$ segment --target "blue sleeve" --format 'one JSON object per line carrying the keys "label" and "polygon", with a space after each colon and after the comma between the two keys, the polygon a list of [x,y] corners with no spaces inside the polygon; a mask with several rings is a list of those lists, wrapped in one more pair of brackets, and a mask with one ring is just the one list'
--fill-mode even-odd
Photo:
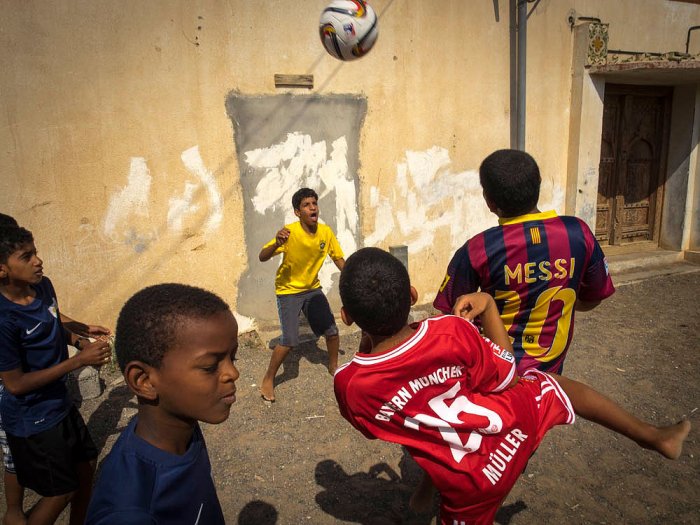
{"label": "blue sleeve", "polygon": [[468,242],[456,251],[448,266],[447,272],[432,306],[443,313],[450,314],[456,300],[459,296],[479,290],[479,278],[472,266],[469,254]]}

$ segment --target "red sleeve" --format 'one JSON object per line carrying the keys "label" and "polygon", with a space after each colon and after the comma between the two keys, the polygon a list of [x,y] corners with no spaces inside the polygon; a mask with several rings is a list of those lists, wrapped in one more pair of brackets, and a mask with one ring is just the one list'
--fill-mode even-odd
{"label": "red sleeve", "polygon": [[334,391],[340,413],[352,426],[363,434],[367,439],[377,439],[361,422],[362,416],[359,414],[356,415],[352,402],[348,402],[348,398],[353,396],[349,391],[350,384],[351,374],[341,368],[336,373],[334,377]]}
{"label": "red sleeve", "polygon": [[516,375],[516,366],[513,354],[497,345],[488,339],[480,335],[477,328],[470,322],[458,317],[454,318],[460,321],[456,326],[455,336],[459,341],[460,346],[464,347],[470,356],[469,362],[466,368],[467,383],[470,389],[484,393],[503,391],[511,382]]}

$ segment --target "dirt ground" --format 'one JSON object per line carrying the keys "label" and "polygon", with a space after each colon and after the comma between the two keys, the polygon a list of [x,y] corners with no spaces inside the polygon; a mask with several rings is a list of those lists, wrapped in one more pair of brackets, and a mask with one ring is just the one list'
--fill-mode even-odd
{"label": "dirt ground", "polygon": [[[594,386],[643,418],[661,425],[689,417],[694,425],[680,460],[668,461],[582,419],[571,427],[556,427],[547,437],[499,512],[496,523],[514,525],[540,523],[653,524],[700,523],[700,454],[698,426],[700,351],[700,272],[656,278],[618,287],[617,293],[593,312],[576,314],[576,332],[564,373]],[[270,356],[269,344],[254,333],[240,337],[238,399],[227,422],[216,426],[203,425],[226,523],[246,525],[359,523],[364,524],[435,524],[435,514],[415,515],[408,510],[407,501],[418,478],[415,466],[396,445],[367,440],[342,419],[336,407],[323,344],[307,343],[291,354],[276,385],[277,402],[269,405],[260,399],[257,386]],[[81,403],[81,411],[104,456],[135,410],[136,404],[114,369],[103,371],[107,391],[99,398]],[[341,337],[341,363],[350,360],[358,342],[358,332],[349,329]],[[428,309],[414,312],[415,319],[429,314]]]}

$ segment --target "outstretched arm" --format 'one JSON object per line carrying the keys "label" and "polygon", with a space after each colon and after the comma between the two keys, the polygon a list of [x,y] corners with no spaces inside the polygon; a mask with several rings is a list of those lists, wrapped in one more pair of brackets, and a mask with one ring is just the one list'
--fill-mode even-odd
{"label": "outstretched arm", "polygon": [[[99,325],[90,325],[77,321],[62,313],[59,314],[64,328],[76,336],[86,338],[92,337],[96,338],[105,337],[111,335],[111,331],[107,328]],[[71,338],[71,343],[73,343],[75,339]]]}
{"label": "outstretched arm", "polygon": [[275,238],[276,242],[273,244],[267,245],[263,248],[259,254],[259,261],[264,262],[268,260],[274,255],[276,250],[285,243],[286,243],[288,239],[290,234],[290,230],[286,228],[281,228],[277,233]]}

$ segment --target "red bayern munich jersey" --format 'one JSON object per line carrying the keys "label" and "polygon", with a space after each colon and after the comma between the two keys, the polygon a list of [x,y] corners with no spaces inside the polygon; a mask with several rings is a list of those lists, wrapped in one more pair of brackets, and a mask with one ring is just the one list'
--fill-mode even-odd
{"label": "red bayern munich jersey", "polygon": [[493,296],[512,342],[520,374],[531,368],[560,374],[573,333],[575,300],[596,301],[612,295],[615,291],[602,250],[587,224],[576,217],[560,216],[552,211],[499,220],[499,226],[487,230],[473,237],[455,253],[448,267],[447,274],[433,304],[440,312],[449,313],[459,295],[481,290]]}
{"label": "red bayern munich jersey", "polygon": [[394,348],[378,354],[359,354],[337,371],[334,381],[335,391],[341,414],[369,439],[377,438],[405,446],[420,466],[426,471],[441,494],[441,518],[443,524],[463,523],[492,523],[496,512],[548,429],[555,425],[573,423],[575,417],[568,399],[557,383],[548,375],[533,371],[531,376],[521,379],[514,387],[508,388],[516,374],[513,355],[481,336],[473,324],[457,316],[439,316],[411,325],[417,329],[410,338]]}

